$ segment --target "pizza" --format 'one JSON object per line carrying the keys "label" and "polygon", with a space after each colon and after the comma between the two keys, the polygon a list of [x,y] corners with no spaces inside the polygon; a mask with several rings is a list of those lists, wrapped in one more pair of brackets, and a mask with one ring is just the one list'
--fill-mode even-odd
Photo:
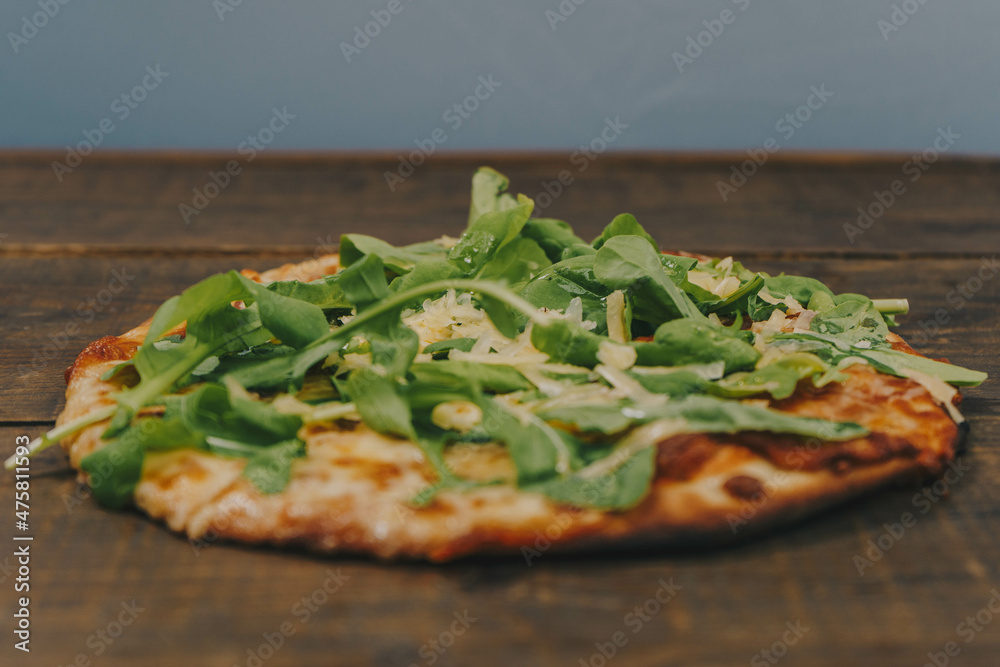
{"label": "pizza", "polygon": [[165,302],[148,321],[121,335],[108,335],[87,346],[66,373],[66,405],[54,429],[31,445],[34,452],[59,441],[97,501],[108,508],[135,507],[200,545],[220,540],[299,547],[322,552],[442,561],[473,554],[521,554],[529,561],[545,552],[719,544],[773,529],[888,484],[917,482],[942,473],[955,457],[964,430],[957,387],[979,384],[985,374],[921,356],[889,329],[907,301],[835,293],[817,279],[752,271],[734,259],[663,251],[632,215],[619,215],[589,244],[564,221],[534,217],[532,200],[507,193],[507,178],[484,167],[474,175],[468,226],[460,236],[400,246],[362,234],[344,234],[337,253],[259,273],[249,270],[214,275]]}

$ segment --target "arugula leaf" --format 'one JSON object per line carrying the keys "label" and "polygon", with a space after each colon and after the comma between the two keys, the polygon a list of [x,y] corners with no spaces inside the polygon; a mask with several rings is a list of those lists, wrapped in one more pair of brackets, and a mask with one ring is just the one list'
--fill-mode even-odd
{"label": "arugula leaf", "polygon": [[569,253],[586,254],[594,254],[593,248],[574,233],[570,225],[564,221],[546,218],[534,218],[527,221],[521,231],[521,236],[535,241],[545,253],[550,261],[554,263],[568,258]]}
{"label": "arugula leaf", "polygon": [[653,342],[631,342],[637,353],[636,366],[677,366],[693,364],[704,364],[722,360],[725,364],[725,373],[752,368],[761,355],[757,350],[729,330],[692,319],[680,319],[666,322],[656,329]]}
{"label": "arugula leaf", "polygon": [[346,299],[361,313],[368,305],[384,300],[388,295],[390,290],[385,275],[385,267],[381,258],[376,255],[366,255],[363,260],[356,262],[339,274],[339,282],[345,294]]}
{"label": "arugula leaf", "polygon": [[631,456],[621,464],[613,467],[604,474],[588,477],[578,472],[571,475],[528,486],[529,490],[540,492],[553,499],[576,507],[588,507],[600,509],[618,511],[630,509],[636,505],[648,494],[656,468],[656,447],[647,447]]}
{"label": "arugula leaf", "polygon": [[721,299],[701,300],[697,304],[700,310],[706,314],[714,312],[724,314],[740,313],[747,310],[748,299],[757,294],[766,281],[762,274],[757,274],[741,284],[739,288],[729,295]]}
{"label": "arugula leaf", "polygon": [[348,301],[339,283],[339,276],[327,276],[318,280],[306,283],[294,280],[272,282],[265,287],[269,290],[284,297],[313,304],[325,310],[331,310],[350,309],[351,305]]}
{"label": "arugula leaf", "polygon": [[[852,345],[866,340],[870,346],[878,348],[890,346],[886,339],[889,332],[883,316],[878,312],[870,299],[859,295],[844,294],[835,298],[838,304],[817,314],[811,322],[810,329],[821,334],[835,335],[839,339]],[[816,301],[815,296],[810,302]]]}
{"label": "arugula leaf", "polygon": [[447,358],[447,354],[450,350],[455,349],[465,352],[471,351],[478,339],[473,338],[463,337],[443,340],[428,344],[423,350],[423,354],[433,354],[435,359],[440,358]]}
{"label": "arugula leaf", "polygon": [[765,285],[772,296],[781,299],[787,296],[792,296],[801,304],[806,305],[817,291],[832,298],[834,296],[831,290],[824,284],[818,280],[812,278],[792,275],[765,276]]}
{"label": "arugula leaf", "polygon": [[274,494],[283,491],[286,487],[290,479],[292,462],[305,454],[305,446],[303,442],[296,439],[281,442],[262,448],[248,460],[242,474],[247,479],[260,491],[265,494]]}
{"label": "arugula leaf", "polygon": [[[416,394],[420,389],[434,386],[465,387],[462,398],[471,399],[476,392],[467,387],[474,386],[479,391],[483,390],[499,394],[531,389],[533,385],[514,367],[496,364],[488,364],[457,360],[445,360],[425,363],[415,363],[409,368],[413,379],[409,393]],[[453,396],[443,400],[454,400]]]}
{"label": "arugula leaf", "polygon": [[600,433],[615,433],[621,431],[624,419],[635,425],[665,419],[679,419],[685,422],[685,432],[735,433],[741,431],[764,431],[797,435],[833,441],[848,440],[868,434],[868,429],[852,422],[835,422],[809,417],[803,417],[780,411],[708,396],[690,396],[679,400],[651,406],[630,405],[626,403],[561,407],[541,411],[538,416],[548,421],[556,421],[572,425],[582,431],[592,431]]}
{"label": "arugula leaf", "polygon": [[656,326],[668,320],[684,317],[704,321],[705,317],[685,293],[681,291],[664,270],[657,253],[645,239],[637,236],[615,236],[605,242],[595,256],[594,271],[595,277],[608,288],[628,290],[634,295],[633,306],[633,316]]}
{"label": "arugula leaf", "polygon": [[793,353],[752,371],[731,374],[709,386],[708,391],[714,395],[726,398],[740,398],[767,393],[777,400],[787,398],[793,394],[801,380],[811,376],[816,380],[831,368],[814,355],[806,353]]}
{"label": "arugula leaf", "polygon": [[838,423],[791,415],[777,411],[704,396],[693,396],[679,401],[671,401],[654,407],[623,404],[613,405],[606,404],[555,408],[541,413],[543,418],[573,425],[582,431],[594,431],[605,434],[620,432],[632,424],[644,424],[623,439],[600,459],[566,477],[545,481],[532,488],[573,506],[618,510],[631,508],[647,496],[655,469],[656,443],[665,437],[687,433],[711,432],[772,431],[831,440],[844,440],[861,436],[868,432],[864,427],[850,423]]}
{"label": "arugula leaf", "polygon": [[514,415],[496,399],[480,397],[477,402],[483,413],[482,427],[490,437],[505,443],[517,471],[518,485],[523,486],[547,479],[560,472],[568,472],[570,456],[569,447],[564,439],[564,432],[558,431],[527,410]]}
{"label": "arugula leaf", "polygon": [[451,263],[458,267],[464,276],[476,276],[486,263],[494,257],[499,249],[516,238],[531,214],[533,203],[529,198],[519,194],[517,207],[486,212],[474,220],[456,244],[448,251],[448,258]]}
{"label": "arugula leaf", "polygon": [[181,417],[190,431],[210,436],[257,446],[266,446],[295,437],[303,422],[299,416],[280,413],[268,404],[243,396],[219,384],[205,384],[193,392],[184,396],[181,401]]}
{"label": "arugula leaf", "polygon": [[391,434],[406,438],[415,439],[416,435],[413,429],[410,407],[400,394],[398,386],[394,380],[380,374],[372,367],[365,367],[353,371],[349,377],[346,384],[349,395],[365,423],[375,431]]}
{"label": "arugula leaf", "polygon": [[609,223],[598,237],[591,244],[594,249],[598,250],[607,243],[608,240],[617,236],[637,236],[646,240],[651,246],[655,253],[660,254],[660,249],[659,245],[653,237],[646,232],[633,215],[625,213],[617,216]]}
{"label": "arugula leaf", "polygon": [[831,364],[836,364],[848,358],[857,357],[867,360],[879,371],[900,377],[907,377],[906,370],[914,370],[955,386],[977,386],[989,377],[985,373],[911,354],[890,349],[877,349],[859,348],[832,336],[808,332],[774,334],[773,338],[777,340],[795,340],[808,341],[811,345],[810,351]]}
{"label": "arugula leaf", "polygon": [[397,247],[379,239],[361,234],[346,234],[341,236],[340,245],[340,265],[348,268],[367,256],[375,256],[382,260],[385,266],[396,274],[404,274],[410,271],[417,263],[431,259],[443,259],[447,251],[440,245],[433,243],[422,243],[401,247]]}
{"label": "arugula leaf", "polygon": [[637,380],[643,388],[653,393],[664,394],[673,398],[678,398],[692,394],[703,393],[712,385],[702,374],[688,370],[680,369],[673,373],[639,373],[633,372],[629,375]]}
{"label": "arugula leaf", "polygon": [[492,280],[506,283],[512,290],[516,291],[535,276],[543,269],[551,264],[547,256],[537,242],[528,238],[518,237],[500,248],[492,259],[482,266],[477,276],[479,279]]}
{"label": "arugula leaf", "polygon": [[410,272],[392,281],[390,288],[396,293],[406,292],[425,284],[461,278],[464,274],[459,267],[448,261],[432,259],[418,262]]}
{"label": "arugula leaf", "polygon": [[89,475],[89,483],[95,499],[104,507],[119,509],[127,505],[131,500],[134,490],[140,479],[145,453],[139,442],[131,438],[121,437],[82,459],[80,463],[81,469]]}
{"label": "arugula leaf", "polygon": [[583,310],[583,319],[595,322],[597,326],[595,333],[606,334],[607,330],[606,307],[606,298],[613,290],[598,281],[594,273],[594,254],[587,256],[578,256],[563,260],[544,269],[533,279],[521,288],[520,295],[537,307],[543,307],[556,310],[566,310],[573,298],[581,298]]}
{"label": "arugula leaf", "polygon": [[480,167],[475,173],[472,180],[472,190],[470,211],[468,221],[470,225],[486,213],[502,211],[516,207],[519,203],[512,195],[507,193],[509,181],[507,177],[489,167]]}
{"label": "arugula leaf", "polygon": [[555,319],[546,324],[535,323],[531,333],[531,342],[538,350],[546,353],[555,361],[592,368],[599,363],[597,354],[602,343],[611,344],[608,338],[596,334],[566,320]]}
{"label": "arugula leaf", "polygon": [[[273,334],[292,347],[301,348],[328,332],[328,325],[322,310],[315,305],[277,294],[232,270],[207,279],[164,303],[156,312],[145,340],[132,361],[141,380],[138,384],[117,394],[116,398],[121,408],[105,435],[110,436],[126,427],[137,411],[161,394],[167,392],[206,359],[216,354],[247,348],[263,342]],[[156,342],[160,336],[187,320],[186,337],[179,345],[158,348]],[[241,310],[229,305],[236,300],[252,302],[252,306]]]}

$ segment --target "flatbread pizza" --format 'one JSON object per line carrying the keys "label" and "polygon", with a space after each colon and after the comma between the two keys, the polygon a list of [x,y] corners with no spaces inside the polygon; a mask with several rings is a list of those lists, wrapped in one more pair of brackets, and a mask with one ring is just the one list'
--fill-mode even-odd
{"label": "flatbread pizza", "polygon": [[468,226],[460,236],[401,246],[360,234],[343,235],[338,253],[258,273],[251,270],[214,275],[164,303],[150,320],[121,335],[106,336],[86,347],[66,374],[68,400],[54,430],[31,445],[35,451],[59,441],[98,502],[110,508],[135,507],[200,544],[219,539],[258,544],[299,546],[322,552],[442,561],[472,554],[521,554],[529,560],[546,551],[689,546],[733,540],[791,522],[879,487],[941,474],[954,459],[963,431],[956,387],[980,384],[985,374],[921,356],[889,329],[906,301],[835,293],[814,278],[756,272],[731,259],[663,251],[632,215],[620,215],[589,244],[562,221],[532,217],[532,200],[507,193],[507,178],[485,167],[475,174]]}

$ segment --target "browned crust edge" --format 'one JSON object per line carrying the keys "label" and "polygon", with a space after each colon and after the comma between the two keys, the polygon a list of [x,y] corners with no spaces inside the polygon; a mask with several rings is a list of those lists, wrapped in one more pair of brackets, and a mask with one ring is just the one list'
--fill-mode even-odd
{"label": "browned crust edge", "polygon": [[[425,558],[436,562],[474,554],[500,554],[521,552],[527,559],[547,551],[583,551],[651,547],[686,547],[735,541],[773,529],[892,483],[919,480],[939,473],[953,458],[961,435],[957,427],[932,442],[922,444],[912,456],[901,456],[854,466],[847,471],[784,469],[740,443],[719,443],[716,464],[681,481],[658,477],[649,496],[636,509],[621,513],[571,509],[543,499],[543,509],[520,522],[506,522],[491,516],[461,533],[438,535],[425,539],[405,539],[391,545],[379,544],[355,521],[339,521],[334,508],[324,507],[314,511],[303,510],[297,519],[279,530],[251,520],[211,521],[199,526],[187,525],[169,512],[145,506],[141,496],[136,495],[139,508],[193,539],[211,537],[259,544],[292,545],[323,552],[363,553],[385,558]],[[148,321],[120,336],[106,336],[87,346],[67,372],[67,405],[56,422],[60,424],[111,402],[112,384],[100,380],[100,375],[112,365],[132,357],[148,329]],[[260,274],[248,270],[244,274],[257,280],[312,279],[336,270],[337,255],[328,255],[299,264],[291,264]],[[275,497],[262,497],[245,482],[232,480],[207,501],[217,504],[225,493],[238,493],[243,500],[238,514],[243,520],[273,509]],[[99,436],[106,422],[89,427],[61,443],[77,471],[84,456],[104,445]],[[738,476],[758,481],[763,491],[755,494],[735,493],[725,485]],[[428,521],[444,521],[441,505],[423,511]],[[894,333],[891,341],[896,349],[916,353]],[[937,424],[952,423],[945,410],[938,407]],[[446,495],[443,505],[464,501]]]}

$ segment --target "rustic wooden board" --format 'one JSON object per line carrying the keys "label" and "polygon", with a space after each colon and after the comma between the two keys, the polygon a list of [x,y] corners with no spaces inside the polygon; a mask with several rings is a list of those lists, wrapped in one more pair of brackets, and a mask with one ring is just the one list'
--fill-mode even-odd
{"label": "rustic wooden board", "polygon": [[[460,230],[466,219],[471,174],[478,165],[490,164],[511,176],[513,189],[537,198],[540,206],[547,203],[545,186],[566,170],[573,181],[541,211],[547,216],[568,219],[585,235],[593,236],[619,212],[633,212],[665,245],[707,251],[817,251],[825,253],[976,252],[995,243],[1000,214],[1000,165],[986,160],[939,160],[913,182],[903,169],[909,155],[873,158],[842,156],[810,158],[781,155],[775,156],[724,202],[716,184],[730,177],[732,166],[748,159],[745,154],[682,158],[656,155],[600,156],[581,172],[569,155],[516,156],[483,154],[435,156],[391,192],[383,174],[397,168],[397,158],[261,156],[249,164],[187,225],[179,212],[180,203],[192,204],[195,189],[203,191],[211,176],[237,156],[221,154],[197,158],[91,156],[59,183],[50,167],[57,154],[0,155],[0,219],[4,220],[7,246],[42,245],[58,248],[91,244],[172,249],[254,248],[306,250],[335,242],[341,233],[356,232],[372,224],[390,241],[402,244]],[[842,225],[858,220],[857,206],[870,207],[876,191],[885,192],[898,179],[905,190],[863,236],[850,243]]]}
{"label": "rustic wooden board", "polygon": [[[691,554],[648,554],[570,558],[546,554],[527,565],[523,559],[465,561],[443,566],[407,563],[388,565],[350,558],[327,558],[218,544],[197,547],[132,513],[99,510],[56,457],[33,464],[34,567],[32,609],[35,619],[32,660],[26,664],[70,664],[80,653],[99,665],[247,665],[248,654],[288,622],[294,631],[266,665],[429,665],[420,648],[450,630],[456,612],[477,619],[436,662],[441,665],[580,665],[621,630],[628,640],[614,665],[750,665],[756,653],[781,640],[788,621],[808,628],[782,662],[793,665],[920,665],[951,640],[961,643],[961,665],[990,665],[1000,651],[999,617],[967,644],[955,627],[984,607],[999,583],[1000,523],[1000,418],[973,415],[969,452],[961,461],[970,468],[949,488],[951,497],[926,507],[914,504],[915,489],[886,491],[738,548]],[[100,657],[95,654],[103,642],[94,633],[109,626],[133,599],[143,610]],[[629,613],[656,596],[661,580],[681,586],[674,598],[643,620]],[[331,570],[343,581],[334,594],[317,593],[315,611],[295,606],[321,589]],[[891,542],[883,525],[898,523],[908,511],[917,521]],[[38,433],[39,428],[0,429],[5,450],[16,433]],[[881,538],[888,548],[879,559],[867,543]],[[10,507],[10,480],[4,477],[0,502]],[[877,558],[860,576],[854,557]],[[5,594],[4,617],[12,605]]]}
{"label": "rustic wooden board", "polygon": [[[963,408],[972,424],[959,478],[927,489],[928,503],[913,488],[888,490],[733,549],[691,553],[645,553],[566,558],[548,553],[528,564],[521,558],[464,561],[448,565],[393,564],[212,544],[199,548],[133,512],[105,512],[89,500],[58,451],[32,462],[32,654],[14,654],[6,620],[0,663],[33,665],[254,665],[252,651],[267,665],[491,665],[601,665],[617,634],[615,665],[774,665],[760,650],[788,665],[922,665],[953,640],[960,651],[948,664],[993,665],[1000,654],[1000,618],[984,608],[1000,586],[1000,392],[993,381],[967,392]],[[206,275],[230,268],[264,268],[307,257],[341,232],[362,230],[400,242],[461,228],[473,164],[495,163],[531,194],[568,164],[566,157],[452,157],[427,165],[391,196],[380,176],[391,160],[364,158],[286,158],[256,163],[207,208],[194,229],[184,231],[175,204],[226,158],[92,158],[58,185],[45,158],[0,153],[0,332],[5,342],[0,351],[0,452],[10,452],[16,434],[36,435],[49,427],[63,400],[61,372],[85,343],[102,335],[124,331],[151,314],[160,301]],[[1000,163],[979,160],[937,164],[852,248],[842,231],[844,217],[899,170],[902,159],[796,158],[772,162],[724,205],[713,184],[729,167],[731,158],[600,157],[546,213],[582,222],[587,235],[621,209],[636,212],[668,246],[738,254],[750,268],[816,275],[837,290],[910,298],[912,309],[898,330],[926,352],[997,374],[999,279],[969,282],[999,246]],[[0,613],[8,620],[14,611],[11,546],[0,549]],[[663,579],[679,585],[675,598],[643,619],[633,611],[655,597]],[[116,271],[133,279],[103,304],[98,302]],[[477,619],[461,635],[451,635],[455,613]],[[783,654],[787,622],[807,629]],[[119,635],[118,618],[132,600],[140,610]],[[895,539],[885,533],[907,513],[916,520]],[[0,506],[12,506],[12,478],[0,481]],[[333,594],[322,590],[331,570],[343,581]],[[265,634],[277,643],[283,622],[289,635],[272,655]],[[890,546],[876,561],[869,539]],[[14,528],[10,516],[0,534],[7,546]],[[33,363],[35,352],[49,341],[52,352]],[[956,299],[955,285],[967,285],[971,298]],[[316,594],[314,612],[298,604]],[[859,574],[857,556],[874,561]],[[934,315],[946,321],[931,333]]]}

